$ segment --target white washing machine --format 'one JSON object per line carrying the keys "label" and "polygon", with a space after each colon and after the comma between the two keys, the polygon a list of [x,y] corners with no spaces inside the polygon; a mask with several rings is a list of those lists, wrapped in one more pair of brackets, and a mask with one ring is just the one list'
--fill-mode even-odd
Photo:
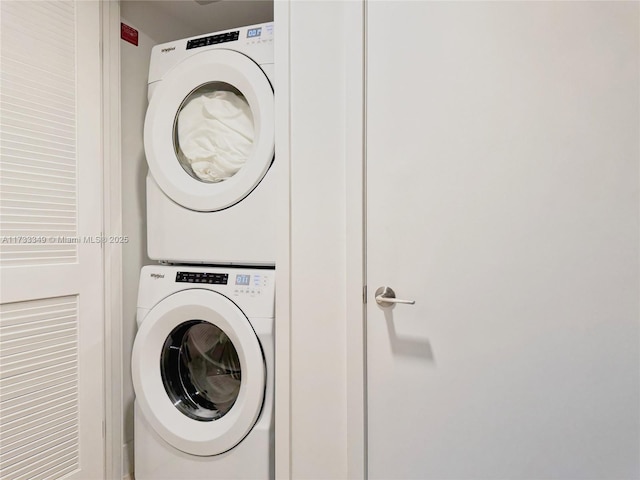
{"label": "white washing machine", "polygon": [[182,480],[274,479],[274,433],[273,410],[274,370],[274,318],[275,270],[226,267],[146,266],[141,271],[137,314],[138,328],[133,350],[132,373],[136,397],[134,427],[135,476],[137,480],[177,479]]}
{"label": "white washing machine", "polygon": [[151,56],[148,93],[149,103],[144,126],[144,145],[149,171],[147,178],[147,241],[149,258],[170,263],[189,263],[267,265],[275,265],[275,176],[271,168],[274,157],[274,72],[273,23],[264,23],[176,41],[155,46]]}

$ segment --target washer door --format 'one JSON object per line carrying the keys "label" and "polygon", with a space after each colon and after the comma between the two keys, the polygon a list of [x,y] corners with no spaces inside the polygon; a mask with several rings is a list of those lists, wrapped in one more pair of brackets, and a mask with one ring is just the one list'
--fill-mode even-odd
{"label": "washer door", "polygon": [[231,301],[218,293],[201,289],[190,289],[173,294],[156,305],[145,318],[137,334],[133,348],[132,373],[136,399],[146,419],[162,438],[176,448],[189,454],[204,456],[220,454],[236,446],[253,428],[263,405],[266,377],[265,362],[257,336],[243,312]]}
{"label": "washer door", "polygon": [[243,54],[229,50],[219,49],[199,53],[187,58],[170,71],[156,86],[147,111],[144,130],[144,147],[150,171],[156,182],[169,198],[186,208],[198,211],[216,211],[230,207],[245,198],[262,180],[274,159],[274,96],[271,84],[259,65]]}

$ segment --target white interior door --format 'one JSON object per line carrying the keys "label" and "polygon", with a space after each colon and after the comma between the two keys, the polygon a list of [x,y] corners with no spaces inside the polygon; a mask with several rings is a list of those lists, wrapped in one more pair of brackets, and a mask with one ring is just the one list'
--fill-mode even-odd
{"label": "white interior door", "polygon": [[[635,2],[374,2],[367,5],[367,139],[367,285],[368,477],[374,479],[534,479],[639,478],[639,335],[638,312],[639,4]],[[415,305],[378,306],[373,297],[378,286],[390,286],[401,299],[415,300]]]}
{"label": "white interior door", "polygon": [[73,1],[1,1],[0,6],[2,71],[0,101],[1,113],[0,212],[1,218],[0,261],[0,477],[4,479],[99,479],[104,477],[103,420],[104,416],[103,329],[102,204],[100,22],[98,1]]}

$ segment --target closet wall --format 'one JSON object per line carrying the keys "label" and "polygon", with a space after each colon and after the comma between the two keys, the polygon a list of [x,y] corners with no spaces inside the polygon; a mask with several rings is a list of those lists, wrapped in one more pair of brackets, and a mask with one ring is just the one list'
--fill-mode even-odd
{"label": "closet wall", "polygon": [[134,394],[131,381],[130,366],[131,352],[136,331],[135,320],[139,273],[142,266],[153,262],[146,256],[146,219],[145,180],[147,169],[143,145],[143,127],[147,104],[147,78],[151,49],[156,44],[226,29],[273,20],[273,1],[216,2],[202,5],[190,0],[175,1],[121,1],[121,22],[138,30],[138,46],[121,40],[121,77],[122,173],[122,214],[123,234],[128,236],[129,240],[123,247],[123,346],[123,405],[124,419],[123,432],[124,478],[130,475],[134,468],[133,449],[133,408]]}

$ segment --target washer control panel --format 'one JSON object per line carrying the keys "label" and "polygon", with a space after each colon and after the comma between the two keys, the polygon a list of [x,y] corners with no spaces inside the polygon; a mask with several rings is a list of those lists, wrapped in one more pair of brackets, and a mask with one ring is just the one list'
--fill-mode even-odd
{"label": "washer control panel", "polygon": [[173,266],[147,265],[141,269],[138,303],[138,308],[149,310],[155,306],[159,301],[176,292],[192,289],[207,289],[225,296],[236,304],[248,318],[257,317],[271,318],[274,314],[275,304],[275,268],[271,267],[209,266],[199,266],[177,265]]}
{"label": "washer control panel", "polygon": [[181,283],[201,283],[210,284],[227,285],[229,275],[225,273],[194,272],[178,271],[176,274],[176,282]]}
{"label": "washer control panel", "polygon": [[254,270],[250,272],[245,270],[237,272],[231,271],[228,273],[200,271],[187,271],[181,270],[176,272],[175,283],[207,284],[214,285],[227,285],[226,291],[234,296],[257,296],[262,295],[264,291],[269,285],[269,274]]}

